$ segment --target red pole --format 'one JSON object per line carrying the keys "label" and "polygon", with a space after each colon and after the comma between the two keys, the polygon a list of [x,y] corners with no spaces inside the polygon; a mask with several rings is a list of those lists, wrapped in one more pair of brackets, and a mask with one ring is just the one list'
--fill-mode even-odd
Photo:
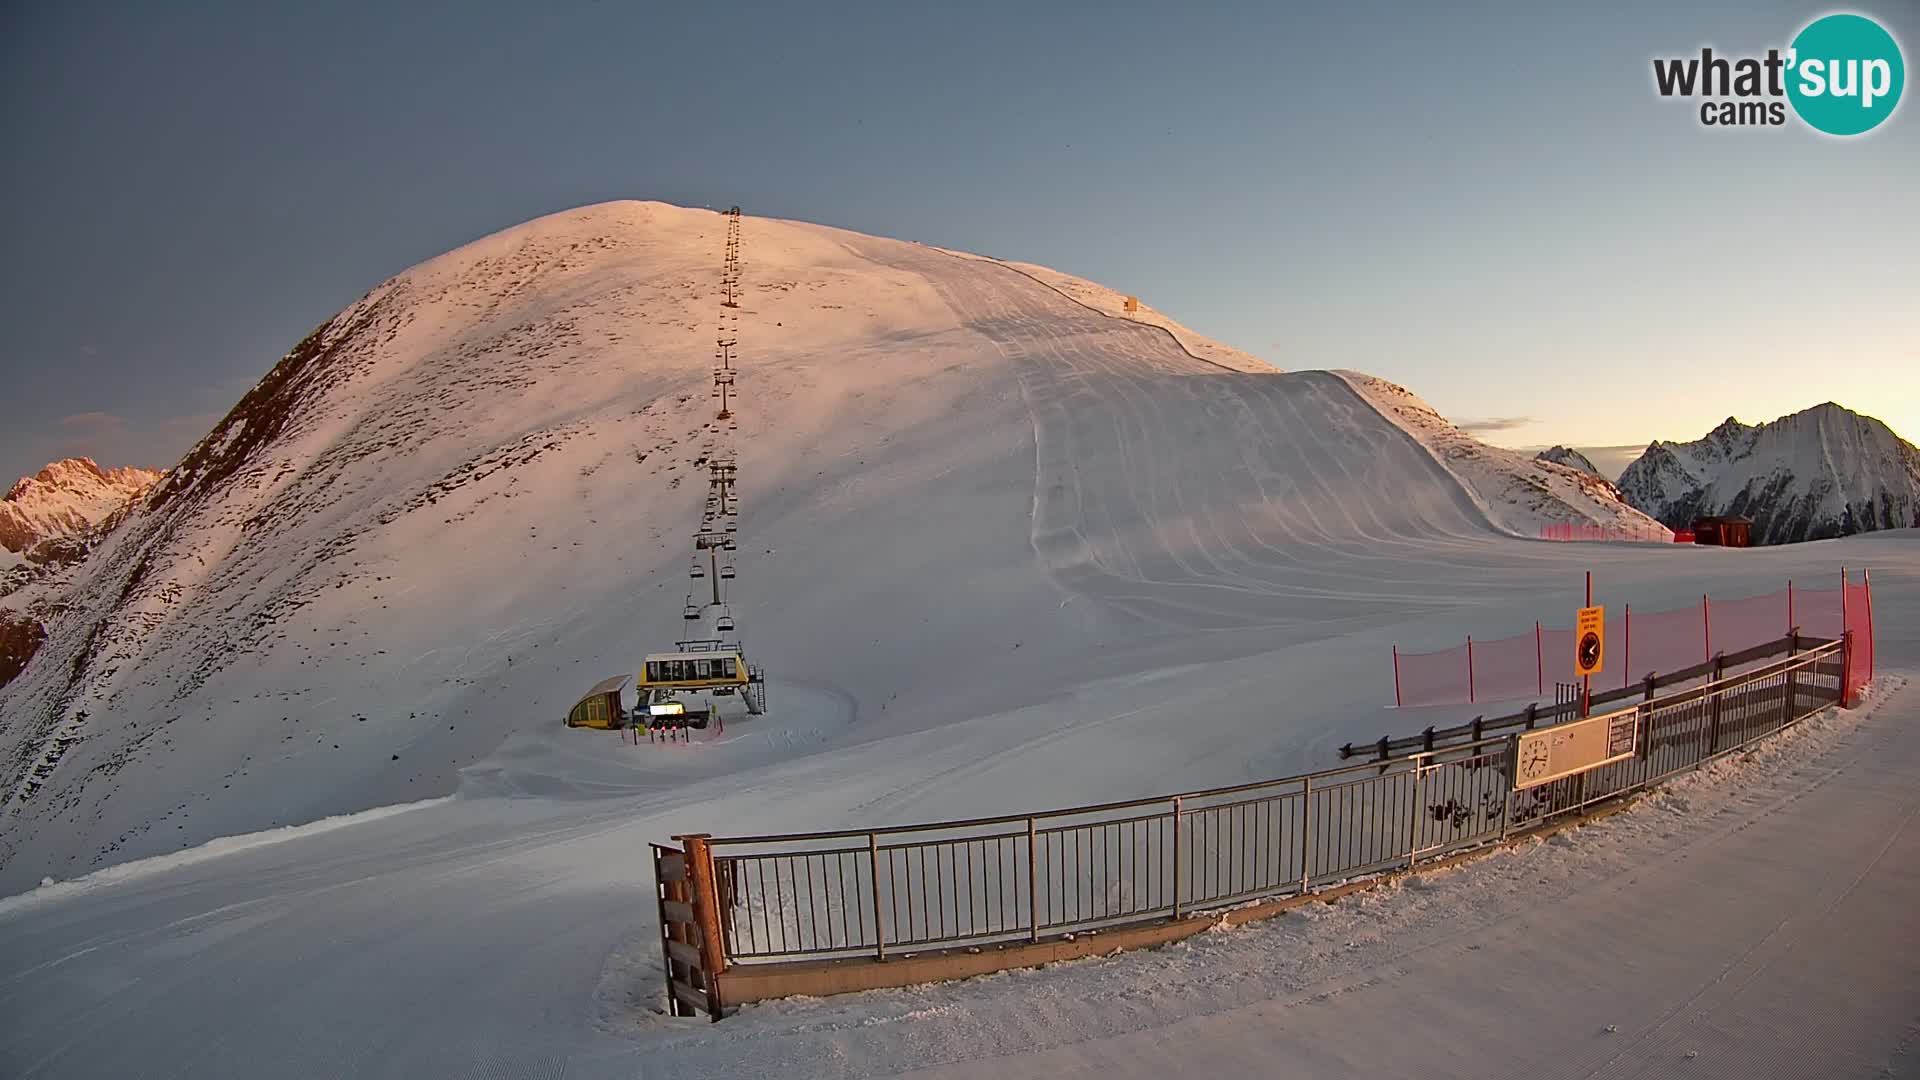
{"label": "red pole", "polygon": [[[1590,715],[1590,688],[1591,676],[1583,676],[1582,685],[1582,717]],[[1592,575],[1590,570],[1585,573],[1586,607],[1592,607]]]}
{"label": "red pole", "polygon": [[1542,632],[1540,623],[1536,620],[1537,695],[1543,695],[1544,689],[1544,672],[1543,655]]}
{"label": "red pole", "polygon": [[1473,663],[1473,650],[1472,639],[1470,634],[1467,638],[1467,656],[1469,680],[1469,700],[1471,704],[1475,701],[1475,685]]}
{"label": "red pole", "polygon": [[1402,701],[1397,646],[1397,642],[1393,647],[1393,658],[1394,680],[1396,699],[1396,708],[1402,708]]}
{"label": "red pole", "polygon": [[1868,665],[1866,673],[1867,680],[1871,680],[1874,676],[1875,667],[1874,652],[1874,635],[1870,578],[1870,570],[1863,570],[1863,579],[1864,599],[1866,606],[1866,629],[1868,648]]}
{"label": "red pole", "polygon": [[1625,605],[1624,620],[1624,649],[1625,655],[1622,669],[1623,681],[1623,688],[1630,684],[1631,656],[1631,611],[1630,602]]}

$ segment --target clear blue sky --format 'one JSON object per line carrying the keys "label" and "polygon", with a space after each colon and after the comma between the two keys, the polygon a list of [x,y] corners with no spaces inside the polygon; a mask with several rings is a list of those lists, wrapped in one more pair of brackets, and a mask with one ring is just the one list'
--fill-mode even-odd
{"label": "clear blue sky", "polygon": [[[468,240],[549,211],[623,196],[727,206],[1039,262],[1137,294],[1195,328],[1291,368],[1355,367],[1406,383],[1458,421],[1495,420],[1488,437],[1514,445],[1695,438],[1729,414],[1757,421],[1830,399],[1882,417],[1911,439],[1920,426],[1920,103],[1861,140],[1828,140],[1800,126],[1715,132],[1651,89],[1650,58],[1781,46],[1823,7],[1759,0],[1709,2],[1209,5],[1187,12],[1117,4],[1029,5],[352,4],[22,3],[0,7],[0,204],[7,244],[0,288],[0,474],[12,476],[66,453],[168,465],[300,336],[386,276]],[[1910,0],[1859,8],[1891,28],[1915,64],[1920,17]]]}

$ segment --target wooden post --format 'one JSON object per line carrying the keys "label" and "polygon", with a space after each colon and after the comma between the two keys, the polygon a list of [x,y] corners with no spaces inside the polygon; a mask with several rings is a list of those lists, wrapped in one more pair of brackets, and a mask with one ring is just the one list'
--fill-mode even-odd
{"label": "wooden post", "polygon": [[691,898],[700,940],[696,943],[701,951],[703,981],[710,1018],[716,1022],[722,1018],[723,1008],[719,979],[727,965],[718,909],[718,894],[708,834],[689,834],[674,838],[683,843],[686,852]]}
{"label": "wooden post", "polygon": [[685,892],[683,882],[670,883],[662,880],[662,847],[656,844],[651,846],[653,856],[662,954],[663,959],[668,1015],[678,1017],[690,1015],[691,1009],[681,1001],[675,992],[674,963],[670,942],[678,942],[671,929],[673,925],[667,917],[665,905],[670,901],[682,901]]}
{"label": "wooden post", "polygon": [[[1790,666],[1786,672],[1785,683],[1785,711],[1782,723],[1783,727],[1793,722],[1797,714],[1797,668]],[[1799,638],[1798,627],[1790,629],[1788,637],[1788,650],[1790,658],[1796,657],[1799,651]]]}
{"label": "wooden post", "polygon": [[1721,721],[1723,689],[1719,685],[1724,675],[1724,656],[1716,656],[1712,660],[1711,683],[1713,687],[1710,693],[1710,713],[1707,756],[1711,757],[1717,751],[1719,730]]}

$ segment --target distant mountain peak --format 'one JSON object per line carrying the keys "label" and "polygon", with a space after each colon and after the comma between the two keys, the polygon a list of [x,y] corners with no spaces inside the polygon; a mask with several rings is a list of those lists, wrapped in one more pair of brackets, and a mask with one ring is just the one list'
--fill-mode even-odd
{"label": "distant mountain peak", "polygon": [[148,491],[164,475],[161,471],[136,467],[104,469],[90,457],[75,457],[58,460],[14,483],[0,502],[0,546],[13,553],[25,553],[44,540],[79,537]]}
{"label": "distant mountain peak", "polygon": [[1567,466],[1604,478],[1604,476],[1591,460],[1577,450],[1563,445],[1556,445],[1548,449],[1541,451],[1534,456],[1538,460]]}
{"label": "distant mountain peak", "polygon": [[1920,452],[1880,421],[1829,401],[1761,425],[1748,425],[1731,416],[1695,442],[1656,442],[1622,474],[1619,487],[1627,501],[1672,527],[1683,528],[1699,515],[1740,514],[1753,518],[1756,543],[1782,543],[1920,525]]}

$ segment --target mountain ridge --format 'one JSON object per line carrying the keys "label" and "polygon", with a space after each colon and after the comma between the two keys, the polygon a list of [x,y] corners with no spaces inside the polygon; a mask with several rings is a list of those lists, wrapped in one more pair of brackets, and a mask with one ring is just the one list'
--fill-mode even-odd
{"label": "mountain ridge", "polygon": [[1731,416],[1693,442],[1655,442],[1621,474],[1620,490],[1629,502],[1674,528],[1706,515],[1742,515],[1754,519],[1753,540],[1762,544],[1790,543],[1885,529],[1920,526],[1920,451],[1878,420],[1830,401],[1762,424],[1748,425]]}

